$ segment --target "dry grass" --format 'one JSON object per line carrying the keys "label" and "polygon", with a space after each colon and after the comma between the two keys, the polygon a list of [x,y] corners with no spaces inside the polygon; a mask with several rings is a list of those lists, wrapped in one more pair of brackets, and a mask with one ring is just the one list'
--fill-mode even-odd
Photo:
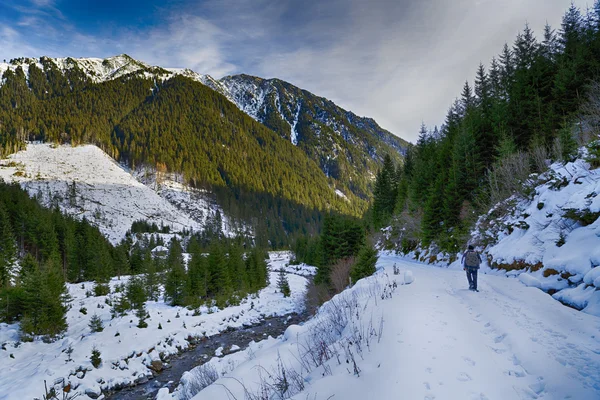
{"label": "dry grass", "polygon": [[548,277],[554,275],[558,275],[559,273],[558,271],[552,268],[547,268],[549,269],[544,270],[543,275],[544,277]]}
{"label": "dry grass", "polygon": [[330,277],[332,287],[336,294],[341,292],[350,285],[350,273],[351,269],[355,262],[355,257],[348,257],[340,260],[331,268]]}
{"label": "dry grass", "polygon": [[511,263],[497,263],[492,261],[491,265],[495,268],[500,269],[507,271],[518,270],[523,270],[538,271],[544,267],[542,263],[540,262],[533,264],[528,263],[523,260],[515,260]]}

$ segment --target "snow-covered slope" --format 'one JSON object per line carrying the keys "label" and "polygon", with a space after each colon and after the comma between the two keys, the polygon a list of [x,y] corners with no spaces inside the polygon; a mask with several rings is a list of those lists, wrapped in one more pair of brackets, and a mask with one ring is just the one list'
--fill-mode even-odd
{"label": "snow-covered slope", "polygon": [[29,76],[29,68],[32,63],[43,72],[45,63],[49,63],[55,67],[64,74],[69,70],[78,69],[93,82],[98,83],[119,78],[131,74],[136,73],[151,78],[164,80],[176,75],[182,75],[198,81],[214,88],[218,87],[212,82],[216,82],[213,78],[207,75],[201,75],[189,69],[173,68],[165,68],[149,65],[141,61],[136,60],[125,54],[104,58],[74,58],[70,57],[62,58],[52,58],[48,57],[32,58],[19,58],[11,60],[7,63],[0,63],[0,79],[6,70],[10,70],[14,71],[20,67],[28,78]]}
{"label": "snow-covered slope", "polygon": [[[351,144],[358,144],[364,140],[354,130],[361,130],[367,132],[374,139],[380,140],[396,151],[403,153],[406,146],[405,142],[382,128],[372,119],[360,117],[351,112],[342,109],[330,101],[278,79],[264,79],[242,74],[222,78],[214,88],[223,93],[243,111],[254,119],[268,126],[273,119],[279,119],[289,125],[290,139],[294,144],[298,144],[298,135],[302,133],[298,131],[298,125],[301,115],[305,121],[304,134],[305,141],[309,139],[309,130],[319,134],[325,126]],[[381,158],[381,155],[373,155]]]}
{"label": "snow-covered slope", "polygon": [[[530,176],[530,194],[528,198],[516,195],[494,206],[487,214],[480,217],[469,241],[484,255],[482,269],[485,273],[503,275],[520,280],[523,284],[543,290],[550,294],[557,300],[590,314],[600,316],[600,237],[600,169],[593,169],[585,159],[585,151],[582,147],[579,159],[573,162],[552,164],[546,173]],[[434,245],[429,248],[412,251],[409,256],[441,266],[461,271],[461,254],[448,254],[440,251]]]}
{"label": "snow-covered slope", "polygon": [[[18,324],[0,324],[0,400],[19,400],[40,398],[44,392],[44,379],[50,388],[55,385],[59,392],[69,384],[75,393],[90,393],[95,398],[108,389],[146,380],[152,374],[151,367],[153,361],[157,362],[190,346],[190,337],[200,338],[214,335],[225,330],[258,323],[266,317],[283,315],[303,311],[307,278],[294,274],[287,274],[292,293],[290,297],[284,298],[277,288],[277,270],[289,262],[289,254],[271,253],[269,263],[271,284],[255,296],[249,296],[238,305],[219,310],[215,308],[200,307],[199,314],[182,307],[171,307],[162,300],[145,302],[150,316],[147,320],[148,327],[143,329],[137,328],[138,319],[131,310],[125,317],[111,318],[111,307],[105,302],[117,295],[114,288],[127,282],[129,277],[113,278],[110,283],[112,294],[108,296],[88,297],[85,292],[93,291],[94,282],[67,285],[69,293],[72,297],[71,308],[67,314],[68,329],[63,339],[52,343],[45,343],[40,339],[25,343],[20,342]],[[94,345],[100,350],[103,362],[99,369],[93,368],[89,358]],[[102,332],[92,333],[89,326],[90,319],[96,313],[103,322],[104,328]],[[67,361],[68,355],[64,353],[70,345],[73,349],[72,361]],[[88,399],[88,396],[82,395],[80,399]]]}
{"label": "snow-covered slope", "polygon": [[[198,367],[185,377],[184,385],[175,395],[162,388],[158,400],[176,398],[188,388],[201,387],[200,380],[207,377],[206,371],[217,371],[221,378],[197,394],[195,400],[211,399],[252,398],[260,392],[260,398],[323,399],[479,399],[567,399],[590,400],[600,398],[600,318],[565,307],[537,289],[524,286],[518,280],[492,275],[480,276],[480,293],[469,291],[464,273],[450,269],[435,268],[391,255],[383,255],[378,262],[379,271],[375,276],[362,280],[323,306],[315,317],[302,326],[290,326],[282,337],[253,344],[247,350],[219,359],[212,359],[207,366]],[[403,273],[411,270],[415,282],[404,286]],[[399,267],[401,275],[393,276],[393,264]]]}
{"label": "snow-covered slope", "polygon": [[[136,220],[146,220],[159,226],[168,225],[174,231],[189,230],[200,231],[209,215],[220,209],[205,196],[182,185],[177,185],[168,181],[152,189],[135,179],[132,175],[96,146],[90,145],[74,147],[68,146],[54,146],[47,144],[29,144],[26,150],[12,155],[7,159],[0,161],[0,177],[6,181],[17,182],[33,196],[38,197],[42,203],[48,206],[58,205],[63,212],[81,218],[85,218],[95,225],[114,243],[118,243]],[[225,232],[230,231],[227,219],[223,216]]]}
{"label": "snow-covered slope", "polygon": [[[591,169],[587,162],[579,159],[574,162],[553,164],[550,170],[538,178],[541,183],[536,188],[532,198],[523,200],[513,198],[495,207],[488,215],[481,218],[473,241],[484,244],[489,243],[485,250],[492,267],[507,269],[509,274],[518,276],[527,285],[537,287],[549,292],[557,299],[589,313],[600,315],[600,279],[596,279],[600,274],[600,198],[600,169]],[[491,218],[502,207],[506,210],[500,219]]]}

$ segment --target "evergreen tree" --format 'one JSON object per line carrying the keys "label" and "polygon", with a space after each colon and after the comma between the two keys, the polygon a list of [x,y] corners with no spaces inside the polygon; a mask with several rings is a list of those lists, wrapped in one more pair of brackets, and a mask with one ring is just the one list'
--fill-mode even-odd
{"label": "evergreen tree", "polygon": [[91,354],[90,360],[94,368],[99,368],[102,363],[101,354],[99,350],[94,346]]}
{"label": "evergreen tree", "polygon": [[284,270],[282,269],[281,269],[278,275],[277,287],[285,297],[289,297],[291,295],[291,291],[288,279],[286,274]]}
{"label": "evergreen tree", "polygon": [[89,324],[90,329],[93,333],[97,332],[101,332],[105,329],[104,328],[101,318],[96,314],[94,314],[91,318]]}
{"label": "evergreen tree", "polygon": [[388,222],[395,208],[397,192],[397,183],[396,168],[390,156],[386,154],[383,165],[377,176],[374,190],[373,213],[373,222],[376,227],[381,227]]}
{"label": "evergreen tree", "polygon": [[160,292],[160,276],[157,274],[156,261],[151,259],[145,263],[146,269],[144,279],[144,283],[148,299],[154,301],[158,301]]}
{"label": "evergreen tree", "polygon": [[371,275],[375,273],[376,269],[375,265],[378,259],[378,255],[377,251],[370,245],[365,245],[360,251],[356,262],[354,266],[352,267],[350,275],[354,284],[359,280],[363,278]]}
{"label": "evergreen tree", "polygon": [[0,287],[7,287],[11,285],[11,281],[14,277],[15,263],[17,259],[17,252],[15,240],[12,231],[8,214],[3,204],[0,202]]}
{"label": "evergreen tree", "polygon": [[208,287],[208,292],[210,296],[223,295],[227,296],[232,293],[232,289],[231,278],[226,257],[221,243],[216,242],[211,246],[208,258],[208,266],[210,279]]}

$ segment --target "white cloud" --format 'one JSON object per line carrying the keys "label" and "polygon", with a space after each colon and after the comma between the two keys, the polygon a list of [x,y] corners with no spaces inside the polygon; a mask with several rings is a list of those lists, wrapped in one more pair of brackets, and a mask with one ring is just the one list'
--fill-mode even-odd
{"label": "white cloud", "polygon": [[[510,44],[527,21],[539,35],[547,19],[558,30],[563,13],[570,4],[569,0],[459,0],[450,2],[442,0],[330,0],[321,2],[258,0],[212,0],[165,11],[162,21],[150,28],[125,26],[103,37],[80,32],[66,20],[53,0],[33,0],[34,7],[16,6],[23,16],[16,25],[0,27],[0,38],[3,44],[0,56],[108,56],[124,52],[149,63],[169,67],[185,67],[217,77],[242,72],[265,77],[278,77],[325,97],[358,114],[373,117],[384,127],[404,138],[414,140],[422,120],[431,125],[442,123],[448,107],[461,90],[465,80],[472,80],[479,62],[486,64],[499,52],[505,41]],[[585,0],[575,0],[576,5],[585,8]]]}
{"label": "white cloud", "polygon": [[150,63],[168,67],[181,67],[190,68],[201,73],[209,73],[218,76],[224,75],[234,71],[235,66],[226,61],[226,57],[223,52],[221,44],[228,40],[229,34],[211,22],[203,18],[190,15],[170,16],[167,24],[163,27],[155,28],[147,32],[136,33],[132,32],[124,36],[126,41],[122,47],[127,52],[133,56]]}

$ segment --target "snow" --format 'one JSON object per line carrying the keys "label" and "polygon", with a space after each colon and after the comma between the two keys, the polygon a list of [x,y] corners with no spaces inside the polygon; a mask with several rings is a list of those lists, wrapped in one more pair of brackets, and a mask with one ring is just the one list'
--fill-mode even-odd
{"label": "snow", "polygon": [[531,287],[541,288],[541,283],[538,279],[527,273],[521,273],[518,277],[519,280],[525,285]]}
{"label": "snow", "polygon": [[278,251],[274,252],[269,252],[270,259],[270,263],[272,270],[277,271],[283,270],[289,274],[293,274],[307,277],[315,275],[317,271],[316,267],[312,266],[302,263],[295,265],[290,264],[290,262],[293,258],[293,253],[288,251]]}
{"label": "snow", "polygon": [[337,189],[335,191],[336,195],[337,195],[342,198],[347,199],[347,197],[341,190]]}
{"label": "snow", "polygon": [[[93,224],[114,244],[122,240],[134,221],[141,220],[171,227],[171,231],[178,232],[182,230],[197,231],[204,227],[208,216],[218,211],[222,214],[224,234],[231,236],[238,227],[234,227],[215,202],[209,201],[207,196],[199,191],[193,190],[179,183],[166,181],[160,185],[152,185],[155,189],[142,183],[95,145],[88,145],[73,147],[67,145],[55,146],[48,144],[28,144],[27,149],[12,155],[8,159],[0,160],[0,178],[10,182],[17,182],[33,196],[39,196],[43,204],[50,206],[57,204],[64,213],[80,218],[85,218]],[[75,183],[75,196],[70,196],[69,186]]]}
{"label": "snow", "polygon": [[[111,319],[110,308],[105,302],[109,296],[87,297],[85,292],[93,290],[93,282],[66,285],[72,298],[71,307],[67,314],[68,329],[64,337],[52,343],[45,343],[38,338],[33,342],[19,342],[18,325],[0,324],[0,366],[0,400],[30,399],[43,395],[44,379],[50,384],[57,381],[58,389],[62,388],[61,383],[71,383],[76,391],[82,393],[89,389],[96,391],[118,386],[125,386],[152,375],[149,367],[152,361],[161,360],[161,355],[172,355],[190,346],[189,337],[211,336],[228,329],[257,323],[267,317],[303,311],[307,279],[294,273],[287,276],[292,293],[290,297],[284,298],[277,288],[277,269],[280,263],[290,262],[280,253],[270,256],[278,260],[270,263],[270,284],[257,295],[244,299],[241,304],[220,310],[200,307],[200,316],[185,308],[169,306],[162,301],[147,301],[146,307],[150,316],[147,320],[148,327],[144,329],[137,328],[138,320],[131,311],[127,316]],[[88,325],[90,319],[95,313],[103,320],[104,328],[103,332],[92,333]],[[97,369],[92,367],[89,357],[94,346],[101,350],[102,366]],[[113,292],[117,285],[127,282],[128,276],[120,279],[114,278],[110,283]],[[70,344],[73,348],[72,362],[66,362],[67,357],[64,352]],[[81,311],[82,307],[88,310],[85,316]],[[87,396],[79,396],[83,400]]]}
{"label": "snow", "polygon": [[[592,169],[581,157],[573,162],[552,164],[547,172],[538,176],[532,175],[532,195],[529,199],[514,196],[502,203],[496,205],[488,214],[481,217],[472,233],[470,243],[486,244],[478,248],[484,257],[481,272],[518,278],[523,284],[554,293],[554,299],[600,317],[600,307],[595,306],[600,284],[600,218],[587,226],[566,216],[567,210],[574,210],[579,213],[592,213],[600,211],[600,169]],[[460,261],[461,254],[452,255],[441,253],[433,248],[419,250],[419,260],[434,259],[433,263],[457,270],[462,268]],[[506,265],[507,269],[492,269],[492,267]],[[411,256],[416,258],[417,253],[412,251]]]}
{"label": "snow", "polygon": [[403,280],[404,284],[410,284],[414,282],[414,277],[412,271],[408,270],[404,272],[404,278]]}
{"label": "snow", "polygon": [[[245,398],[245,389],[252,394],[269,387],[276,388],[277,371],[285,366],[289,387],[285,399],[394,399],[569,399],[588,400],[600,398],[600,318],[566,307],[538,289],[524,286],[519,280],[493,275],[481,274],[479,280],[480,293],[469,292],[463,270],[436,268],[384,253],[380,258],[376,275],[361,281],[320,308],[316,316],[301,326],[290,326],[282,337],[249,344],[249,349],[207,362],[219,372],[220,379],[197,394],[193,400]],[[317,333],[328,340],[329,360],[317,367],[313,363],[301,364],[308,345]],[[416,278],[412,284],[393,287],[392,266],[395,262],[401,273],[410,269]],[[359,352],[354,341],[357,331],[372,338]],[[158,397],[162,400],[177,399],[183,387],[171,395],[165,388]],[[352,311],[340,313],[349,320],[339,324],[340,305],[347,305]],[[199,376],[197,367],[188,377]],[[300,375],[298,380],[293,379],[294,371]],[[594,304],[597,308],[600,301],[596,296]],[[323,326],[341,329],[324,330]]]}
{"label": "snow", "polygon": [[296,131],[296,127],[299,119],[299,115],[301,110],[301,103],[299,100],[297,106],[293,122],[290,124],[291,132],[291,140],[292,144],[297,145],[298,143],[298,132]]}

